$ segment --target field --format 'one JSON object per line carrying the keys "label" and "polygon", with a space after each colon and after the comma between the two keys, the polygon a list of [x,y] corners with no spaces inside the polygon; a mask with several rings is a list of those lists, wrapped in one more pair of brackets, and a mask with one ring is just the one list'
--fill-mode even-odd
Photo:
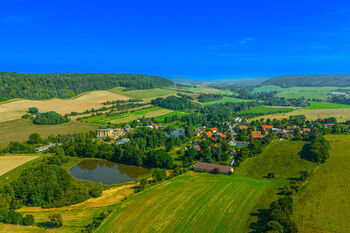
{"label": "field", "polygon": [[215,101],[208,102],[202,103],[201,102],[202,106],[213,105],[211,104],[221,103],[234,102],[232,103],[241,102],[249,102],[250,100],[241,99],[229,97],[224,96],[223,99]]}
{"label": "field", "polygon": [[13,100],[2,103],[0,103],[0,122],[12,120],[19,118],[27,112],[29,107],[37,107],[40,112],[55,111],[61,114],[64,114],[73,112],[82,112],[88,109],[95,108],[99,108],[103,106],[102,103],[108,100],[125,100],[129,98],[121,95],[120,95],[107,91],[93,91],[78,96],[70,99],[57,99],[57,98],[46,100]]}
{"label": "field", "polygon": [[294,108],[289,107],[267,106],[255,106],[257,107],[253,107],[247,111],[241,112],[244,113],[250,113],[257,114],[255,113],[270,114],[275,113],[288,112],[292,110]]}
{"label": "field", "polygon": [[243,178],[233,176],[221,175],[215,175],[191,172],[156,186],[136,195],[120,205],[96,232],[242,232],[245,230],[249,214],[269,185],[269,181]]}
{"label": "field", "polygon": [[122,91],[125,89],[122,87],[116,87],[110,90],[110,91],[117,94],[129,97],[129,98],[142,99],[149,99],[166,96],[172,95],[178,93],[178,91],[171,89],[166,89],[156,88],[152,89],[140,90]]}
{"label": "field", "polygon": [[8,156],[0,156],[0,176],[1,176],[10,171],[26,163],[39,157],[38,155],[12,155]]}
{"label": "field", "polygon": [[350,108],[350,105],[340,104],[333,103],[321,102],[311,102],[310,107],[309,105],[306,109],[312,110],[321,109],[335,109]]}
{"label": "field", "polygon": [[197,94],[214,94],[231,95],[235,95],[237,94],[229,90],[224,90],[208,87],[183,87],[181,88],[176,88],[176,90],[181,91],[187,92],[191,92]]}
{"label": "field", "polygon": [[168,114],[172,112],[172,110],[165,109],[160,107],[152,107],[154,108],[150,108],[138,111],[112,116],[97,116],[86,119],[84,121],[88,122],[97,123],[106,123],[110,122],[116,124],[128,122],[130,122],[134,120],[139,119],[143,117],[148,118],[156,117]]}
{"label": "field", "polygon": [[179,118],[180,118],[185,115],[187,115],[190,113],[174,110],[176,111],[173,111],[167,114],[160,116],[155,117],[155,120],[162,121],[164,121],[165,116],[166,117],[171,118],[172,116],[177,115],[178,117]]}
{"label": "field", "polygon": [[306,99],[314,99],[312,98],[319,99],[326,99],[332,91],[334,91],[341,88],[341,87],[328,86],[322,87],[298,87],[282,88],[278,86],[271,85],[267,85],[267,86],[260,87],[254,89],[254,92],[263,92],[278,91],[277,96],[279,97],[292,98],[299,98],[303,97]]}
{"label": "field", "polygon": [[95,130],[99,127],[97,125],[73,121],[66,123],[58,125],[36,125],[31,122],[33,121],[22,119],[19,119],[0,123],[0,147],[7,145],[11,141],[18,141],[22,142],[28,140],[28,136],[33,133],[39,133],[43,139],[51,135],[63,134],[83,132],[87,132],[91,130]]}
{"label": "field", "polygon": [[293,216],[301,232],[349,232],[350,226],[350,194],[350,146],[349,148],[350,139],[349,135],[330,135],[325,137],[331,142],[330,158],[323,164],[321,164],[317,171],[301,193],[295,198],[295,210]]}

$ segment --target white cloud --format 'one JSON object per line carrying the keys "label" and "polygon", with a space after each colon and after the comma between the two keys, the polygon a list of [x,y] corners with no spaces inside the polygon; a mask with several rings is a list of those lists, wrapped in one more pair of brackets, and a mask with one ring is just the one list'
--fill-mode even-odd
{"label": "white cloud", "polygon": [[248,37],[246,38],[245,38],[239,41],[239,44],[246,44],[250,42],[252,42],[256,39],[252,37]]}

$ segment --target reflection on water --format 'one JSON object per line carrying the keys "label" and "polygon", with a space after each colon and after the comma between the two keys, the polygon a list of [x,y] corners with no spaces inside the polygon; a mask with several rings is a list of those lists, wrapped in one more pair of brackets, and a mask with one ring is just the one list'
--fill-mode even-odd
{"label": "reflection on water", "polygon": [[70,170],[70,174],[76,178],[84,180],[87,180],[95,182],[100,182],[103,184],[117,184],[135,180],[140,176],[144,175],[150,172],[150,170],[142,167],[122,164],[112,162],[105,160],[84,160]]}
{"label": "reflection on water", "polygon": [[176,137],[180,136],[185,134],[185,130],[181,129],[178,129],[174,130],[170,133],[172,134],[165,133],[167,137],[173,136]]}

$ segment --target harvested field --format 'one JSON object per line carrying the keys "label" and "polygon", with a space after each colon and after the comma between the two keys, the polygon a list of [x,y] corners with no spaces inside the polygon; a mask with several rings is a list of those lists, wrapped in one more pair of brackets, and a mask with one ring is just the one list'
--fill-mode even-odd
{"label": "harvested field", "polygon": [[200,103],[204,106],[220,103],[225,103],[230,102],[234,103],[241,102],[249,102],[250,100],[241,99],[237,98],[229,97],[224,96],[223,99],[215,101],[208,102],[202,103]]}
{"label": "harvested field", "polygon": [[305,187],[295,198],[293,218],[297,224],[300,231],[309,233],[314,232],[335,232],[344,233],[349,232],[350,226],[350,194],[350,146],[349,148],[350,139],[350,135],[327,135],[326,138],[331,144],[330,157],[325,163],[320,165],[317,171]]}
{"label": "harvested field", "polygon": [[128,99],[128,97],[117,94],[107,91],[93,91],[78,96],[70,99],[57,99],[57,98],[46,100],[25,100],[21,99],[17,100],[13,100],[0,104],[0,122],[12,120],[19,118],[26,113],[30,107],[37,107],[40,112],[55,111],[61,114],[64,114],[74,112],[82,112],[88,109],[95,108],[99,108],[103,106],[102,103],[108,100],[112,101],[115,100],[124,100]]}
{"label": "harvested field", "polygon": [[29,135],[33,133],[39,133],[43,139],[51,135],[64,134],[73,133],[88,132],[91,130],[95,131],[98,127],[97,125],[73,121],[72,121],[58,125],[37,125],[33,124],[31,120],[19,119],[13,121],[1,122],[0,125],[0,147],[7,145],[11,141],[16,141],[23,142],[27,140]]}
{"label": "harvested field", "polygon": [[154,186],[149,189],[138,194],[123,203],[118,205],[114,212],[102,225],[96,232],[244,232],[249,216],[249,214],[269,185],[270,181],[243,178],[225,175],[215,175],[191,172],[184,175]]}
{"label": "harvested field", "polygon": [[39,157],[38,155],[11,155],[7,156],[0,156],[0,176],[1,176],[10,171],[26,163]]}
{"label": "harvested field", "polygon": [[116,87],[110,90],[110,91],[121,95],[126,96],[130,98],[141,99],[151,99],[159,97],[163,97],[176,94],[178,92],[176,91],[171,89],[167,89],[155,88],[152,89],[138,90],[124,91],[122,90],[126,88],[120,87]]}

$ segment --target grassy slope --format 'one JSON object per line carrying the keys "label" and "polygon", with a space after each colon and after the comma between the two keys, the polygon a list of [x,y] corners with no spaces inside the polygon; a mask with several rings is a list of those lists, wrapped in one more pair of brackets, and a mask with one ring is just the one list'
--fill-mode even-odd
{"label": "grassy slope", "polygon": [[349,232],[350,226],[350,194],[350,149],[349,145],[350,141],[350,135],[330,135],[325,138],[330,141],[331,145],[330,157],[325,164],[322,164],[307,185],[296,198],[295,205],[295,209],[293,217],[301,230],[301,232]]}
{"label": "grassy slope", "polygon": [[195,173],[190,173],[153,187],[133,197],[119,207],[96,232],[240,232],[244,231],[251,210],[269,185],[268,181],[249,179],[232,176]]}
{"label": "grassy slope", "polygon": [[[306,170],[313,169],[317,166],[311,162],[301,159],[299,154],[303,147],[304,143],[299,141],[280,141],[271,144],[266,147],[263,153],[247,160],[242,163],[235,173],[234,175],[252,178],[262,179],[270,172],[274,172],[277,178],[271,179],[272,183],[269,189],[264,194],[257,204],[253,211],[255,214],[259,213],[261,209],[267,209],[272,201],[278,198],[279,188],[288,183],[288,178],[298,176],[301,170]],[[255,223],[258,219],[255,215],[250,218],[249,223]]]}
{"label": "grassy slope", "polygon": [[178,91],[170,89],[166,89],[156,88],[153,89],[139,90],[123,91],[124,88],[120,87],[116,87],[110,90],[110,91],[114,93],[126,96],[130,98],[143,99],[153,98],[171,95],[174,94],[176,94]]}
{"label": "grassy slope", "polygon": [[337,109],[350,108],[350,105],[340,104],[333,103],[319,102],[311,102],[310,106],[305,109],[311,110],[324,109]]}
{"label": "grassy slope", "polygon": [[278,92],[277,96],[281,97],[290,98],[299,98],[303,96],[307,99],[310,98],[310,99],[314,98],[319,99],[326,99],[329,95],[329,93],[336,90],[340,88],[341,87],[333,87],[329,86],[321,87],[298,87],[282,88],[278,86],[270,85],[269,85],[257,88],[254,89],[255,92],[265,92],[276,91]]}
{"label": "grassy slope", "polygon": [[236,103],[234,102],[247,102],[251,100],[249,100],[241,99],[229,97],[224,96],[223,99],[215,101],[208,102],[202,103],[201,103],[203,106],[210,105],[218,103],[223,103],[232,102]]}
{"label": "grassy slope", "polygon": [[91,130],[97,130],[98,126],[91,124],[73,121],[66,123],[58,125],[36,125],[31,122],[33,121],[22,119],[5,122],[0,123],[0,147],[6,145],[11,141],[24,141],[28,140],[28,136],[33,133],[39,133],[43,139],[48,136],[52,135],[73,133],[82,132],[87,132]]}

